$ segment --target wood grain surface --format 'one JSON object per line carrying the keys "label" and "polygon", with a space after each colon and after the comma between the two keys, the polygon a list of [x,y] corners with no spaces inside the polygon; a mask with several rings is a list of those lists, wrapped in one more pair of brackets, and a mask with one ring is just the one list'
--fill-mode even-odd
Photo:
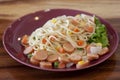
{"label": "wood grain surface", "polygon": [[2,40],[2,36],[4,31],[7,27],[9,25],[14,21],[19,18],[29,13],[45,9],[61,8],[65,8],[81,10],[92,13],[98,15],[108,21],[118,33],[118,34],[120,38],[120,0],[0,0],[0,80],[120,80],[120,42],[118,48],[116,51],[109,59],[102,63],[96,66],[92,67],[88,69],[78,71],[70,72],[51,72],[39,70],[31,68],[19,63],[10,57],[3,47]]}

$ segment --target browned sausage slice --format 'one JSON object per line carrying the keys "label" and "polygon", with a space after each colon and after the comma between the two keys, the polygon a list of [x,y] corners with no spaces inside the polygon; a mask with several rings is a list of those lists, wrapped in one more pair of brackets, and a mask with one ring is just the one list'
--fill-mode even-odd
{"label": "browned sausage slice", "polygon": [[51,69],[52,67],[52,63],[50,62],[41,62],[39,63],[41,68],[46,68]]}
{"label": "browned sausage slice", "polygon": [[59,57],[58,58],[59,62],[67,63],[71,61],[69,59],[68,56],[64,55],[63,55]]}
{"label": "browned sausage slice", "polygon": [[37,51],[34,56],[35,56],[36,61],[37,60],[41,60],[39,61],[43,60],[46,60],[48,56],[48,52],[44,50],[39,50],[41,51]]}
{"label": "browned sausage slice", "polygon": [[21,44],[24,46],[28,45],[28,35],[24,35],[21,40]]}
{"label": "browned sausage slice", "polygon": [[71,54],[69,57],[71,61],[75,63],[81,60],[82,58],[80,54],[78,53],[73,53],[75,54]]}
{"label": "browned sausage slice", "polygon": [[94,54],[88,53],[90,54],[87,54],[88,61],[89,59],[90,61],[96,59],[100,58],[99,57],[99,55],[98,54]]}
{"label": "browned sausage slice", "polygon": [[39,61],[34,58],[36,57],[33,56],[30,58],[30,62],[35,65],[39,65]]}
{"label": "browned sausage slice", "polygon": [[63,49],[68,52],[70,53],[74,51],[74,47],[68,42],[67,42],[63,44]]}
{"label": "browned sausage slice", "polygon": [[105,54],[109,51],[108,47],[104,47],[100,53],[98,53],[100,56]]}
{"label": "browned sausage slice", "polygon": [[34,51],[33,50],[33,49],[30,45],[28,48],[27,46],[23,52],[24,54],[28,54]]}
{"label": "browned sausage slice", "polygon": [[50,54],[47,59],[49,62],[54,62],[58,60],[58,55],[56,54]]}

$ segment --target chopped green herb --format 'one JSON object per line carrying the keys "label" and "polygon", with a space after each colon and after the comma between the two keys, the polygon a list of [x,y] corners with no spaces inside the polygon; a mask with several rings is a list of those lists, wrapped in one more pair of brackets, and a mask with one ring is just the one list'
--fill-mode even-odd
{"label": "chopped green herb", "polygon": [[77,48],[77,50],[83,50],[83,48]]}
{"label": "chopped green herb", "polygon": [[95,17],[95,21],[96,27],[95,33],[92,35],[88,41],[88,43],[96,42],[97,43],[102,43],[102,46],[105,47],[109,45],[109,43],[107,35],[107,31],[105,25],[101,23],[99,19]]}
{"label": "chopped green herb", "polygon": [[54,64],[54,68],[58,68],[59,62],[54,62],[53,66]]}
{"label": "chopped green herb", "polygon": [[33,55],[31,53],[26,56],[29,58],[31,58]]}

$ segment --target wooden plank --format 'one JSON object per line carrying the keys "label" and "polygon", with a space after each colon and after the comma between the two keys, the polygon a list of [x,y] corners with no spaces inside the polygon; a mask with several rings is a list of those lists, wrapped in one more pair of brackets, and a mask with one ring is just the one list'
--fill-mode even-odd
{"label": "wooden plank", "polygon": [[5,68],[9,67],[20,66],[24,66],[13,59],[8,55],[3,55],[5,56],[0,56],[0,68],[4,68],[7,67]]}
{"label": "wooden plank", "polygon": [[[45,0],[36,1],[38,0],[30,1],[32,0],[28,1],[29,0],[25,1],[23,0],[17,1],[19,0],[14,0],[14,2],[10,2],[6,3],[5,4],[1,3],[0,10],[0,14],[9,15],[13,15],[8,17],[0,16],[0,18],[15,19],[20,17],[26,14],[36,11],[44,9],[53,8],[66,8],[77,9],[90,12],[98,15],[102,17],[109,18],[109,17],[111,18],[120,16],[119,13],[120,9],[116,9],[118,6],[119,8],[120,1],[118,0],[106,0],[102,1],[96,0],[92,1],[94,0],[79,0],[73,1],[75,0],[68,0],[70,1],[66,0],[64,1],[60,0],[62,1],[58,0],[53,0],[49,1]],[[112,13],[109,15],[107,14]],[[18,10],[19,8],[19,12]],[[7,6],[8,5],[10,6]]]}
{"label": "wooden plank", "polygon": [[[20,80],[57,80],[55,79],[60,80],[84,80],[88,79],[91,80],[104,80],[108,79],[111,80],[115,80],[120,79],[119,75],[120,71],[120,70],[114,70],[114,68],[112,68],[107,71],[106,70],[108,69],[102,67],[100,70],[99,68],[101,67],[97,66],[93,67],[94,68],[86,69],[81,71],[67,72],[60,73],[58,72],[51,72],[45,71],[34,69],[24,66],[25,67],[20,67],[8,68],[0,69],[0,79],[3,80],[17,80],[15,79]],[[86,77],[87,75],[87,78]]]}

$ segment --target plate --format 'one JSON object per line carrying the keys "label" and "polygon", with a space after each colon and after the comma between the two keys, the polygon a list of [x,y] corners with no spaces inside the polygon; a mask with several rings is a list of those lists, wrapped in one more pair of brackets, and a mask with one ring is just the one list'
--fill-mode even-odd
{"label": "plate", "polygon": [[98,16],[97,16],[100,20],[102,23],[106,25],[109,39],[110,44],[109,49],[110,51],[106,54],[102,56],[98,59],[90,62],[91,63],[87,66],[79,69],[77,69],[74,67],[66,69],[45,69],[38,67],[40,66],[35,66],[29,63],[29,61],[25,55],[23,53],[24,47],[23,47],[18,39],[19,39],[24,35],[26,34],[29,35],[37,28],[41,26],[47,21],[52,18],[55,17],[63,15],[67,15],[74,16],[77,14],[82,14],[80,13],[86,14],[91,16],[93,15],[95,15],[87,12],[86,12],[78,10],[66,9],[47,9],[49,10],[44,10],[32,13],[31,13],[20,18],[15,21],[9,26],[8,27],[5,31],[3,37],[3,44],[5,49],[12,58],[21,63],[27,66],[38,69],[42,70],[55,71],[73,71],[89,68],[101,63],[108,59],[116,50],[118,45],[118,41],[119,41],[117,32],[116,32],[110,24],[103,19]]}

